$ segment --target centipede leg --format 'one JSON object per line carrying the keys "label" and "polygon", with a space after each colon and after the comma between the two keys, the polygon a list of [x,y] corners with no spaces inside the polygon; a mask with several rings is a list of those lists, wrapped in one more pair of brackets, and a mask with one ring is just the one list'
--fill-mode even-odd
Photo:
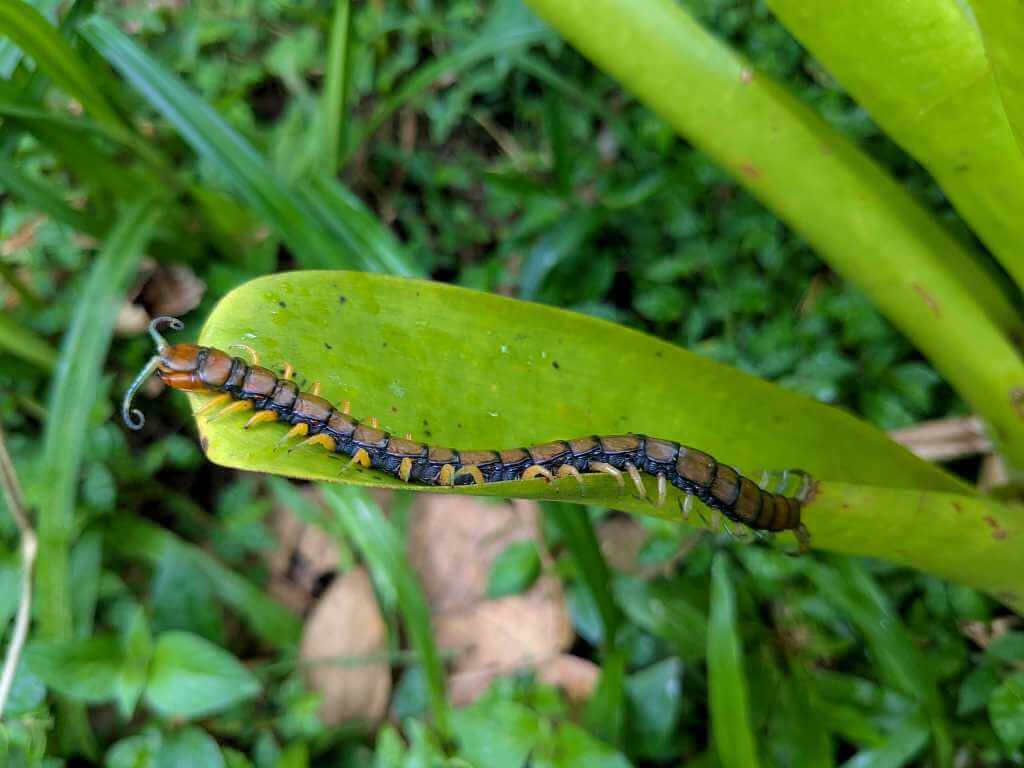
{"label": "centipede leg", "polygon": [[552,473],[540,464],[534,464],[527,468],[523,473],[520,479],[523,480],[529,480],[538,477],[544,478],[548,483],[554,480]]}
{"label": "centipede leg", "polygon": [[631,462],[626,462],[625,467],[629,475],[637,490],[639,498],[643,499],[647,499],[647,490],[645,486],[641,475],[637,467]]}
{"label": "centipede leg", "polygon": [[329,452],[333,453],[336,448],[336,442],[328,435],[321,433],[308,438],[294,446],[288,449],[288,454],[305,446],[319,446],[323,447]]}
{"label": "centipede leg", "polygon": [[476,484],[483,485],[487,482],[486,481],[479,467],[475,465],[471,465],[462,467],[455,472],[454,477],[455,480],[462,476],[470,476]]}
{"label": "centipede leg", "polygon": [[246,351],[250,358],[250,365],[254,366],[259,365],[260,359],[258,354],[254,348],[246,344],[237,343],[229,345],[229,349],[232,348],[242,349]]}
{"label": "centipede leg", "polygon": [[803,523],[801,523],[793,530],[798,543],[798,548],[797,555],[802,555],[807,553],[810,549],[811,537],[809,531]]}
{"label": "centipede leg", "polygon": [[583,496],[585,488],[583,479],[581,474],[577,468],[574,465],[566,463],[561,465],[555,473],[557,478],[561,479],[567,477],[574,477],[578,484],[581,496]]}
{"label": "centipede leg", "polygon": [[440,470],[438,478],[438,485],[454,486],[455,472],[454,466],[450,464],[444,464]]}
{"label": "centipede leg", "polygon": [[609,475],[615,479],[620,489],[624,489],[624,480],[621,472],[613,466],[604,462],[592,462],[589,463],[588,469]]}
{"label": "centipede leg", "polygon": [[310,393],[317,396],[321,394],[321,381],[314,381],[310,389]]}
{"label": "centipede leg", "polygon": [[397,472],[397,476],[404,482],[409,482],[413,465],[413,460],[407,457],[402,459]]}
{"label": "centipede leg", "polygon": [[667,498],[667,478],[665,473],[658,473],[657,478],[658,496],[656,506],[659,509],[663,507]]}
{"label": "centipede leg", "polygon": [[282,376],[281,378],[285,380],[291,380],[294,375],[294,370],[293,366],[289,363],[285,361]]}
{"label": "centipede leg", "polygon": [[368,469],[372,467],[372,460],[368,452],[363,448],[358,448],[353,455],[351,459],[340,472],[339,475],[343,474],[357,464],[362,467]]}
{"label": "centipede leg", "polygon": [[351,407],[351,403],[348,399],[342,402],[342,413],[345,415],[350,415]]}
{"label": "centipede leg", "polygon": [[278,416],[273,410],[265,410],[259,412],[254,415],[243,425],[243,429],[248,429],[258,424],[277,420]]}
{"label": "centipede leg", "polygon": [[232,399],[230,394],[222,393],[212,398],[202,405],[194,414],[196,418],[215,408],[223,404],[229,403]]}
{"label": "centipede leg", "polygon": [[693,508],[694,500],[694,494],[687,493],[684,500],[682,501],[680,506],[684,521],[688,521]]}
{"label": "centipede leg", "polygon": [[723,516],[719,510],[715,509],[712,513],[710,528],[714,533],[719,533],[721,530]]}
{"label": "centipede leg", "polygon": [[308,432],[308,425],[304,423],[298,423],[291,428],[278,442],[273,449],[276,451],[281,450],[287,442],[294,438],[305,436]]}
{"label": "centipede leg", "polygon": [[234,413],[245,410],[251,410],[253,406],[252,402],[247,400],[241,400],[229,405],[222,410],[208,418],[206,423],[209,423],[222,417]]}
{"label": "centipede leg", "polygon": [[809,473],[803,470],[795,469],[790,469],[790,474],[799,476],[801,480],[800,486],[795,495],[795,498],[802,502],[807,500],[813,485],[813,480]]}

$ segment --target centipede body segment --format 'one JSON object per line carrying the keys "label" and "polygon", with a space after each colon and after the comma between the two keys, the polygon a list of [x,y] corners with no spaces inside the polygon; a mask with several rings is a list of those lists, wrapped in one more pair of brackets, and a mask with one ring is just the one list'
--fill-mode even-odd
{"label": "centipede body segment", "polygon": [[304,436],[303,445],[313,445],[350,457],[352,463],[382,471],[407,482],[450,486],[503,481],[573,477],[582,484],[581,474],[598,472],[612,476],[622,487],[628,482],[642,498],[648,496],[642,475],[657,479],[657,505],[664,505],[669,484],[696,498],[733,521],[758,531],[794,530],[804,546],[808,536],[801,522],[801,499],[770,491],[704,452],[669,440],[638,434],[587,436],[504,450],[462,450],[428,445],[378,429],[375,419],[366,424],[350,415],[347,401],[340,410],[319,394],[319,385],[304,393],[292,379],[292,367],[286,364],[283,377],[260,365],[254,351],[249,349],[251,363],[211,347],[188,344],[169,345],[157,331],[162,322],[178,330],[182,324],[173,318],[156,318],[149,329],[157,345],[157,354],[147,364],[125,396],[122,415],[129,428],[142,428],[142,414],[131,408],[131,398],[147,377],[154,373],[171,388],[216,395],[201,411],[223,406],[214,419],[231,412],[253,410],[245,428],[276,420],[291,427],[282,442]]}

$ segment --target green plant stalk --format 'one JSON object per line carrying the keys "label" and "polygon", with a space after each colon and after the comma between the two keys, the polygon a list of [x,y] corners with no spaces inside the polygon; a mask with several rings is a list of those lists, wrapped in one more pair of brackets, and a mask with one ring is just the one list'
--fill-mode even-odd
{"label": "green plant stalk", "polygon": [[351,0],[336,0],[330,34],[326,75],[322,97],[323,129],[323,162],[326,173],[332,175],[338,170],[341,148],[344,144],[344,135],[347,130],[346,114],[351,73],[349,54],[351,27]]}
{"label": "green plant stalk", "polygon": [[124,128],[124,125],[95,83],[87,65],[40,12],[27,2],[2,2],[0,6],[0,34],[13,40],[50,78],[57,85],[69,95],[78,100],[81,105],[96,121],[113,127]]}
{"label": "green plant stalk", "polygon": [[1020,155],[1024,157],[1024,15],[1019,4],[1013,0],[971,0],[970,4],[978,23],[989,64],[992,68],[1003,107],[1015,137]]}
{"label": "green plant stalk", "polygon": [[427,690],[437,730],[445,739],[451,736],[449,707],[445,690],[445,677],[440,656],[432,632],[429,610],[418,581],[407,561],[401,538],[397,530],[384,516],[380,509],[361,489],[332,486],[323,486],[323,496],[350,539],[358,548],[376,580],[388,583],[397,597],[397,603],[414,648],[419,655],[423,671],[427,681]]}
{"label": "green plant stalk", "polygon": [[735,590],[730,577],[728,555],[720,551],[712,562],[707,654],[710,719],[715,749],[724,768],[755,768],[759,765],[757,745],[750,719],[749,695],[744,668],[744,660],[737,623]]}
{"label": "green plant stalk", "polygon": [[135,273],[150,233],[156,223],[158,208],[150,202],[140,202],[126,209],[94,264],[63,341],[49,399],[48,417],[43,437],[41,468],[46,478],[38,499],[40,552],[37,581],[39,630],[43,638],[65,639],[71,636],[72,624],[68,562],[70,542],[75,530],[74,509],[81,462],[87,440],[89,414],[96,400],[102,369],[123,295]]}
{"label": "green plant stalk", "polygon": [[597,64],[616,77],[675,128],[732,172],[748,189],[800,232],[837,271],[863,288],[903,332],[910,337],[976,411],[987,420],[1008,461],[1024,468],[1024,363],[1005,334],[1021,327],[1018,313],[962,246],[872,161],[781,88],[753,70],[747,62],[711,36],[671,0],[527,0],[529,4]]}
{"label": "green plant stalk", "polygon": [[[1019,151],[1000,96],[986,51],[977,26],[957,0],[912,0],[896,3],[879,0],[837,4],[821,0],[767,0],[770,7],[801,42],[808,47],[893,139],[927,168],[968,223],[1023,289],[1024,285],[1024,215],[1024,155]],[[990,21],[1000,32],[989,52],[1008,54],[991,59],[994,65],[1005,62],[1004,83],[1014,92],[1013,57],[1017,56],[1017,86],[1024,86],[1024,75],[1020,72],[1024,25],[1020,4],[999,1],[975,4],[979,10],[993,11]],[[1015,51],[1000,47],[1010,43],[1015,25],[1020,36]],[[1024,89],[1016,95],[1024,100]]]}

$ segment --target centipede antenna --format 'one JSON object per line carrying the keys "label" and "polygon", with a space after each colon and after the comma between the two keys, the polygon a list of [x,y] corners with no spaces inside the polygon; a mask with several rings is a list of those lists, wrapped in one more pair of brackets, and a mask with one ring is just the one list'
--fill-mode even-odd
{"label": "centipede antenna", "polygon": [[160,334],[158,329],[161,324],[166,324],[171,330],[178,331],[184,329],[184,323],[177,318],[169,316],[158,316],[150,322],[148,331],[155,343],[158,351],[162,353],[169,345],[166,339]]}
{"label": "centipede antenna", "polygon": [[131,429],[137,431],[141,429],[145,422],[144,416],[140,410],[131,408],[132,401],[136,393],[144,383],[157,369],[161,361],[160,355],[154,355],[135,378],[125,394],[122,405],[122,417],[126,425]]}

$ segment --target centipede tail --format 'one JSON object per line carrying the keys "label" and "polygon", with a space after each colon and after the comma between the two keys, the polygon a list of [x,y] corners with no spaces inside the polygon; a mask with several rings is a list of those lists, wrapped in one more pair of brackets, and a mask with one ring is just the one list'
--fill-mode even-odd
{"label": "centipede tail", "polygon": [[[158,345],[158,354],[134,382],[123,404],[125,422],[132,428],[142,427],[141,413],[130,409],[131,396],[152,371],[172,388],[213,393],[225,407],[214,416],[241,410],[253,410],[245,428],[275,420],[291,426],[281,445],[302,437],[302,441],[291,445],[290,450],[314,446],[351,458],[351,463],[382,471],[405,482],[435,485],[461,485],[541,478],[547,482],[571,476],[582,484],[581,473],[603,473],[613,477],[625,493],[627,479],[638,497],[651,498],[643,477],[653,478],[656,489],[653,504],[664,505],[669,484],[686,494],[680,509],[688,517],[693,496],[727,519],[757,531],[794,530],[803,550],[809,537],[801,521],[801,498],[771,492],[708,454],[679,443],[639,434],[602,436],[594,435],[513,449],[464,451],[425,444],[381,430],[374,419],[367,424],[350,415],[347,401],[340,409],[319,395],[319,387],[304,393],[292,378],[292,365],[285,365],[283,376],[257,364],[258,356],[249,348],[251,363],[217,349],[188,344],[168,345],[155,330],[156,324],[170,319],[160,318],[151,330]],[[810,485],[804,472],[804,486],[798,496],[803,497]]]}

